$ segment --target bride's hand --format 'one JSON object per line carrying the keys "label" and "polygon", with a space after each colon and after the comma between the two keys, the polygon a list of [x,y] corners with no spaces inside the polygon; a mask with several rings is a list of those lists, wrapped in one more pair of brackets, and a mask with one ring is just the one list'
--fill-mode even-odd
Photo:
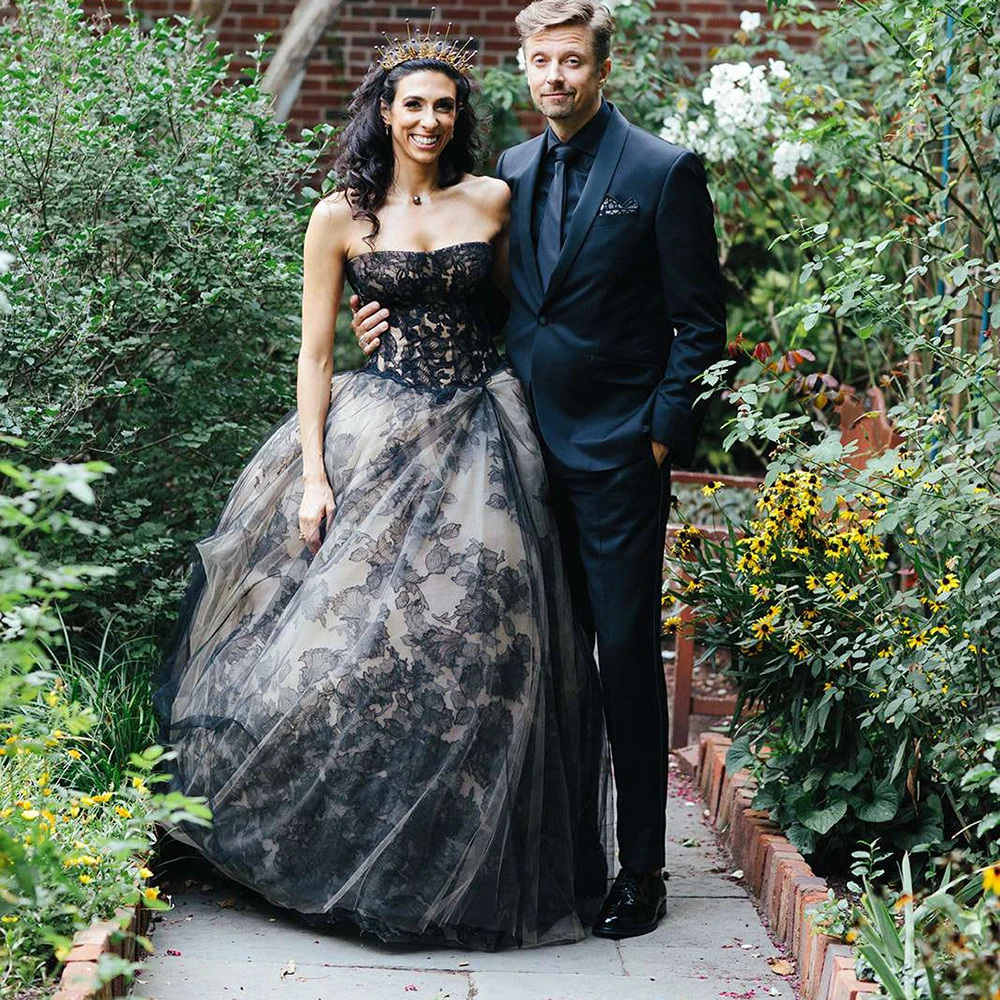
{"label": "bride's hand", "polygon": [[334,495],[328,481],[324,480],[318,482],[306,483],[299,513],[299,522],[300,536],[314,556],[322,544],[321,530],[324,534],[329,531],[336,508]]}
{"label": "bride's hand", "polygon": [[380,345],[380,334],[385,332],[389,326],[388,321],[389,311],[381,307],[378,302],[371,302],[360,308],[360,298],[355,294],[350,298],[350,305],[353,315],[351,324],[359,345],[366,356],[371,355]]}

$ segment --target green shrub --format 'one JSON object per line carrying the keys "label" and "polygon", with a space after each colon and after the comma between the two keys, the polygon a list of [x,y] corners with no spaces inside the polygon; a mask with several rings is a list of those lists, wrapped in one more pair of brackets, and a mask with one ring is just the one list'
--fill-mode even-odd
{"label": "green shrub", "polygon": [[[758,713],[744,724],[730,763],[752,765],[760,777],[758,799],[804,851],[841,856],[858,840],[878,837],[902,850],[960,845],[984,863],[993,859],[1000,824],[990,770],[996,739],[986,728],[1000,710],[1000,533],[1000,472],[996,448],[1000,393],[1000,356],[990,332],[1000,327],[1000,189],[994,109],[1000,77],[1000,13],[988,2],[907,4],[883,0],[814,16],[826,32],[820,53],[793,58],[778,72],[782,101],[765,102],[785,141],[809,141],[810,183],[827,186],[837,197],[809,202],[810,186],[783,194],[803,206],[779,242],[803,263],[791,299],[777,300],[768,341],[738,336],[731,359],[708,374],[705,385],[717,389],[738,369],[725,399],[731,415],[725,447],[747,446],[770,459],[758,518],[732,522],[732,534],[721,541],[688,539],[686,563],[699,588],[683,596],[710,614],[702,629],[709,645],[729,649],[742,700]],[[862,403],[858,426],[838,427],[843,401],[860,402],[874,388],[888,400],[888,419],[904,443],[866,460],[843,438],[883,419],[874,402]],[[746,129],[729,136],[738,151],[723,154],[727,166],[741,171]],[[861,361],[856,392],[846,389],[842,377],[848,352]],[[846,61],[819,79],[817,58],[842,48]],[[930,169],[946,150],[943,136],[952,136],[947,179]],[[908,570],[910,588],[900,587],[899,570]],[[726,72],[744,80],[750,66]]]}
{"label": "green shrub", "polygon": [[26,1],[16,19],[0,24],[0,208],[14,265],[2,282],[11,310],[0,318],[0,431],[28,440],[28,461],[43,466],[62,456],[75,463],[97,459],[113,462],[119,474],[97,489],[97,517],[110,531],[64,553],[117,567],[117,575],[80,599],[72,625],[85,625],[92,640],[117,615],[116,632],[126,639],[167,633],[192,542],[210,529],[230,484],[255,444],[294,402],[295,359],[298,346],[302,238],[315,191],[308,184],[330,152],[331,130],[324,125],[293,142],[271,118],[268,99],[259,89],[259,62],[238,82],[228,82],[229,60],[191,24],[159,21],[143,32],[137,22],[94,27],[77,0]]}
{"label": "green shrub", "polygon": [[[164,776],[153,773],[164,752],[156,745],[128,757],[118,780],[106,783],[104,770],[91,762],[107,754],[91,735],[101,723],[95,706],[73,696],[72,688],[53,668],[49,653],[62,639],[58,604],[92,581],[110,578],[102,567],[54,563],[37,553],[37,538],[73,532],[91,535],[102,530],[66,509],[93,501],[92,488],[109,468],[96,462],[77,466],[61,464],[37,473],[16,462],[0,463],[0,625],[4,640],[0,650],[0,964],[4,994],[50,981],[67,955],[72,934],[96,918],[112,918],[117,907],[142,901],[151,908],[166,909],[155,886],[147,885],[144,861],[152,845],[154,823],[206,822],[209,814],[203,803],[176,794],[156,794],[153,787]],[[105,962],[101,972],[109,977],[132,970],[128,963]]]}
{"label": "green shrub", "polygon": [[945,859],[944,870],[937,890],[914,892],[908,857],[904,857],[901,866],[901,891],[884,893],[866,882],[856,924],[858,940],[856,948],[864,974],[882,987],[883,995],[895,1000],[992,1000],[1000,994],[1000,895],[1000,865],[977,871],[966,866],[961,858],[953,859],[968,870],[955,875],[951,860]]}
{"label": "green shrub", "polygon": [[[739,30],[733,17],[734,42],[713,52],[713,64],[690,86],[673,86],[663,108],[663,136],[694,148],[706,161],[718,215],[724,271],[732,292],[728,313],[730,329],[740,343],[768,342],[777,352],[806,347],[819,361],[805,372],[825,376],[809,385],[815,420],[829,422],[845,385],[862,390],[895,365],[929,360],[909,357],[882,316],[840,306],[845,287],[829,289],[833,273],[809,241],[791,238],[804,230],[824,230],[834,242],[845,246],[894,229],[902,240],[865,257],[866,266],[889,286],[904,280],[921,286],[928,297],[950,293],[950,266],[924,266],[919,247],[931,235],[936,247],[968,248],[967,257],[994,261],[998,250],[996,144],[1000,38],[996,3],[978,0],[956,6],[946,0],[845,2],[820,10],[809,0],[774,0],[758,23]],[[710,428],[706,444],[712,463],[745,465],[747,449],[765,464],[769,448],[747,439],[724,451]],[[765,403],[772,416],[793,407],[796,394],[776,386]],[[814,34],[816,42],[807,52],[793,49],[783,35],[791,26]],[[971,321],[947,332],[972,346],[980,331]],[[736,372],[739,379],[754,378],[752,365]]]}

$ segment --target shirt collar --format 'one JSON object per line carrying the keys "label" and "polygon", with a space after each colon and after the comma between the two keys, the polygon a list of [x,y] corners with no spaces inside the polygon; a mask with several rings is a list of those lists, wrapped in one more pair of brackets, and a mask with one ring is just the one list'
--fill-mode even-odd
{"label": "shirt collar", "polygon": [[[611,105],[602,97],[601,104],[596,114],[576,133],[566,142],[591,158],[596,157],[601,140],[611,116]],[[561,142],[549,126],[546,131],[546,153]]]}

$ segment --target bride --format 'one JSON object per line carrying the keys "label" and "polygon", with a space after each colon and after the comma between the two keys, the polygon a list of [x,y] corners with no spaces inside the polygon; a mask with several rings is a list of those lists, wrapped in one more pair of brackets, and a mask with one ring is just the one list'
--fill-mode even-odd
{"label": "bride", "polygon": [[[338,172],[345,188],[317,203],[305,236],[302,341],[298,365],[297,406],[260,447],[236,482],[213,532],[198,544],[199,559],[156,700],[165,740],[174,750],[172,787],[206,797],[215,817],[210,830],[189,824],[172,832],[227,874],[313,923],[347,921],[386,940],[437,939],[483,948],[579,940],[606,889],[607,761],[597,679],[573,620],[546,495],[545,471],[522,388],[494,346],[486,308],[493,281],[506,281],[508,189],[501,181],[471,175],[477,138],[467,58],[460,48],[428,38],[404,39],[383,49],[353,99]],[[378,353],[359,371],[332,375],[332,334],[346,279],[361,298],[391,305],[392,321]]]}

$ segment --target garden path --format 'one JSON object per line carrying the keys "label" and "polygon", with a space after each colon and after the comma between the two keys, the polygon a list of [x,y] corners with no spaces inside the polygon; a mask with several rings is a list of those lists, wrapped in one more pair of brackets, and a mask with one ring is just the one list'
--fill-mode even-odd
{"label": "garden path", "polygon": [[668,856],[668,916],[653,935],[617,942],[589,938],[575,945],[486,954],[439,948],[391,947],[344,933],[316,932],[253,893],[217,875],[177,870],[162,888],[171,895],[174,909],[159,916],[150,932],[155,949],[133,992],[145,1000],[268,1000],[279,997],[289,1000],[480,1000],[718,1000],[726,998],[795,1000],[794,983],[773,973],[766,960],[779,955],[741,883],[730,876],[730,861],[705,823],[696,790],[675,769],[669,803]]}

